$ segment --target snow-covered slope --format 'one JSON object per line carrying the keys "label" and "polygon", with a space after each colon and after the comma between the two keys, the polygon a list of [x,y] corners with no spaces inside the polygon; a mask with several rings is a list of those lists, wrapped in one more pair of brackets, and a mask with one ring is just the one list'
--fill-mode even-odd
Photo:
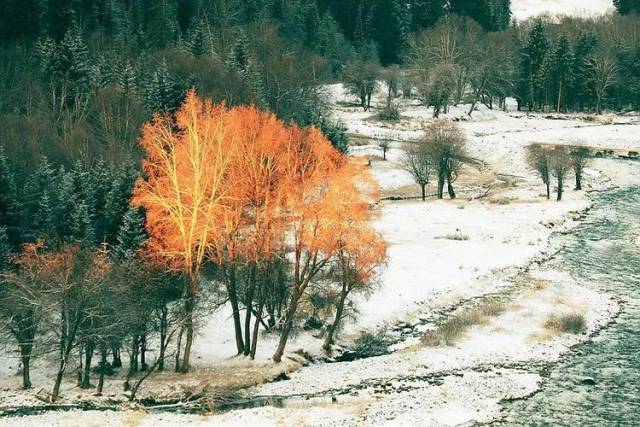
{"label": "snow-covered slope", "polygon": [[519,21],[542,14],[557,15],[580,16],[595,16],[605,14],[609,12],[613,9],[613,4],[612,0],[512,0],[511,7],[514,18]]}

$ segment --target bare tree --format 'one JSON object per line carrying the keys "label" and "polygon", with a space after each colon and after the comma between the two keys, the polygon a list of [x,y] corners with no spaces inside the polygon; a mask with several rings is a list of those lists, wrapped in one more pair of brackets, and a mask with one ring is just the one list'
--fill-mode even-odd
{"label": "bare tree", "polygon": [[569,155],[575,178],[575,190],[582,190],[582,179],[584,170],[588,163],[591,154],[590,150],[586,147],[582,145],[576,145],[569,148]]}
{"label": "bare tree", "polygon": [[407,144],[404,155],[402,160],[404,169],[411,174],[415,182],[421,187],[422,195],[422,200],[426,201],[426,186],[428,185],[432,169],[431,160],[427,142],[424,138],[416,143],[411,144]]}
{"label": "bare tree", "polygon": [[371,106],[371,100],[372,96],[378,88],[378,80],[380,73],[377,65],[372,62],[367,62],[357,61],[346,67],[344,78],[346,89],[360,100],[360,104],[365,111],[369,110]]}
{"label": "bare tree", "polygon": [[388,151],[390,147],[390,143],[389,140],[385,139],[381,139],[378,144],[378,145],[381,150],[383,154],[383,160],[387,161],[386,156]]}
{"label": "bare tree", "polygon": [[551,171],[552,175],[557,179],[557,200],[561,202],[563,194],[565,178],[570,171],[572,166],[570,157],[567,153],[566,148],[558,145],[551,153],[550,161]]}
{"label": "bare tree", "polygon": [[587,60],[588,79],[588,83],[594,92],[596,99],[596,112],[598,115],[602,113],[602,101],[608,88],[616,82],[616,77],[618,69],[614,58],[606,54],[597,54]]}
{"label": "bare tree", "polygon": [[478,168],[482,167],[483,163],[469,155],[466,148],[466,138],[463,131],[451,121],[445,120],[434,120],[425,127],[425,138],[427,145],[427,149],[431,164],[437,175],[438,179],[438,198],[442,200],[443,196],[445,183],[446,183],[449,195],[452,199],[456,197],[453,184],[459,176],[463,165],[467,164]]}
{"label": "bare tree", "polygon": [[527,146],[527,161],[532,168],[537,171],[546,187],[546,193],[547,199],[550,199],[551,164],[551,155],[550,150],[538,144]]}

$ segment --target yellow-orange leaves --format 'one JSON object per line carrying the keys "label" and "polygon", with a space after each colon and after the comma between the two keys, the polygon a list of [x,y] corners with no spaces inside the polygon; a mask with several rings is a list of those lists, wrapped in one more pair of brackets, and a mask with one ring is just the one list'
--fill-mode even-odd
{"label": "yellow-orange leaves", "polygon": [[146,152],[144,164],[145,177],[137,182],[132,203],[146,208],[151,251],[169,261],[175,268],[196,275],[205,256],[218,263],[241,259],[254,262],[268,258],[286,242],[294,242],[293,252],[306,251],[327,256],[334,254],[339,245],[340,236],[356,222],[366,222],[370,215],[368,205],[373,194],[371,180],[364,168],[348,161],[346,157],[338,152],[318,129],[287,125],[271,114],[252,107],[235,107],[230,109],[201,100],[191,91],[174,121],[168,116],[155,116],[152,123],[145,126],[141,143]]}
{"label": "yellow-orange leaves", "polygon": [[174,267],[193,275],[198,272],[205,255],[215,241],[220,229],[221,213],[229,206],[233,160],[236,147],[235,133],[229,131],[230,114],[224,106],[215,106],[209,101],[202,101],[191,91],[177,115],[175,124],[169,115],[156,115],[151,123],[144,127],[141,143],[146,153],[146,159],[143,164],[145,178],[139,179],[134,190],[133,204],[147,209],[146,226],[151,238],[149,245],[151,252],[161,256]]}

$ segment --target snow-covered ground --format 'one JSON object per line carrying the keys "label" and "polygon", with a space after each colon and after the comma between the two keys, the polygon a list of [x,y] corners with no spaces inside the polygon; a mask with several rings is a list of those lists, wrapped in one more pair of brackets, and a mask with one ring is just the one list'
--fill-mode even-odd
{"label": "snow-covered ground", "polygon": [[[587,115],[560,116],[496,111],[482,107],[468,119],[466,106],[453,107],[447,117],[458,120],[468,137],[469,152],[488,163],[483,171],[465,170],[458,183],[459,199],[454,201],[386,201],[379,203],[380,216],[375,225],[390,243],[389,258],[378,287],[369,298],[358,301],[359,316],[356,322],[348,323],[339,340],[347,346],[362,332],[403,324],[417,325],[420,318],[439,308],[507,289],[515,283],[522,285],[501,314],[471,328],[453,347],[424,347],[416,337],[397,345],[393,354],[343,363],[318,363],[304,368],[291,360],[285,370],[296,370],[287,381],[269,383],[243,391],[247,397],[260,395],[288,397],[281,408],[271,407],[237,410],[220,415],[198,416],[138,412],[83,412],[53,413],[25,418],[0,419],[0,425],[174,425],[178,424],[237,425],[453,425],[489,421],[499,416],[499,403],[502,399],[524,397],[538,389],[539,376],[520,369],[519,365],[554,360],[608,321],[618,308],[609,297],[578,287],[569,276],[537,267],[524,274],[524,267],[553,253],[552,232],[570,230],[590,203],[587,193],[568,191],[561,203],[542,198],[543,185],[524,162],[525,147],[532,142],[573,143],[577,137],[594,147],[640,152],[640,122],[637,115],[594,117]],[[423,122],[431,117],[431,111],[414,101],[401,101],[402,120],[395,124],[383,123],[354,105],[338,84],[327,88],[335,105],[335,115],[345,123],[355,143],[350,153],[371,157],[371,171],[381,185],[383,196],[417,196],[420,190],[401,167],[402,147],[420,137]],[[231,359],[234,353],[233,332],[228,311],[220,310],[204,323],[195,342],[194,363],[197,368],[190,381],[197,384],[252,370],[263,372],[276,369],[268,360],[275,346],[273,336],[259,342],[257,362]],[[586,172],[585,187],[591,191],[640,182],[640,163],[603,158],[593,161]],[[575,311],[585,316],[588,332],[580,335],[552,334],[543,327],[550,315]],[[15,362],[0,356],[0,389],[20,398]],[[319,356],[321,340],[301,333],[288,345],[290,353],[300,348]],[[376,138],[388,138],[393,142],[386,162],[382,160]],[[173,374],[153,381],[164,387],[185,382]],[[321,397],[300,403],[292,396],[312,393]],[[51,385],[35,366],[35,381]],[[63,392],[69,396],[78,391],[69,386]],[[491,365],[483,373],[475,368]]]}
{"label": "snow-covered ground", "polygon": [[557,15],[574,16],[596,16],[608,13],[613,10],[613,0],[511,0],[511,8],[513,16],[516,20],[521,21],[528,18],[544,14],[553,16]]}

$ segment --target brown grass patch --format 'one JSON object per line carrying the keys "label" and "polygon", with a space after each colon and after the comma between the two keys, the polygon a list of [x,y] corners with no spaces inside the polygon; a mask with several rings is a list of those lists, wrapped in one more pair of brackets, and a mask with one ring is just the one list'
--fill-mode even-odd
{"label": "brown grass patch", "polygon": [[427,332],[422,338],[422,343],[427,346],[435,347],[444,345],[449,346],[454,345],[472,326],[486,323],[490,317],[496,317],[505,311],[505,307],[503,304],[494,302],[462,312],[453,316],[437,327],[435,330]]}
{"label": "brown grass patch", "polygon": [[587,328],[586,321],[584,315],[577,313],[568,313],[570,314],[557,315],[553,315],[549,317],[544,326],[548,330],[557,333],[561,333],[582,334]]}

